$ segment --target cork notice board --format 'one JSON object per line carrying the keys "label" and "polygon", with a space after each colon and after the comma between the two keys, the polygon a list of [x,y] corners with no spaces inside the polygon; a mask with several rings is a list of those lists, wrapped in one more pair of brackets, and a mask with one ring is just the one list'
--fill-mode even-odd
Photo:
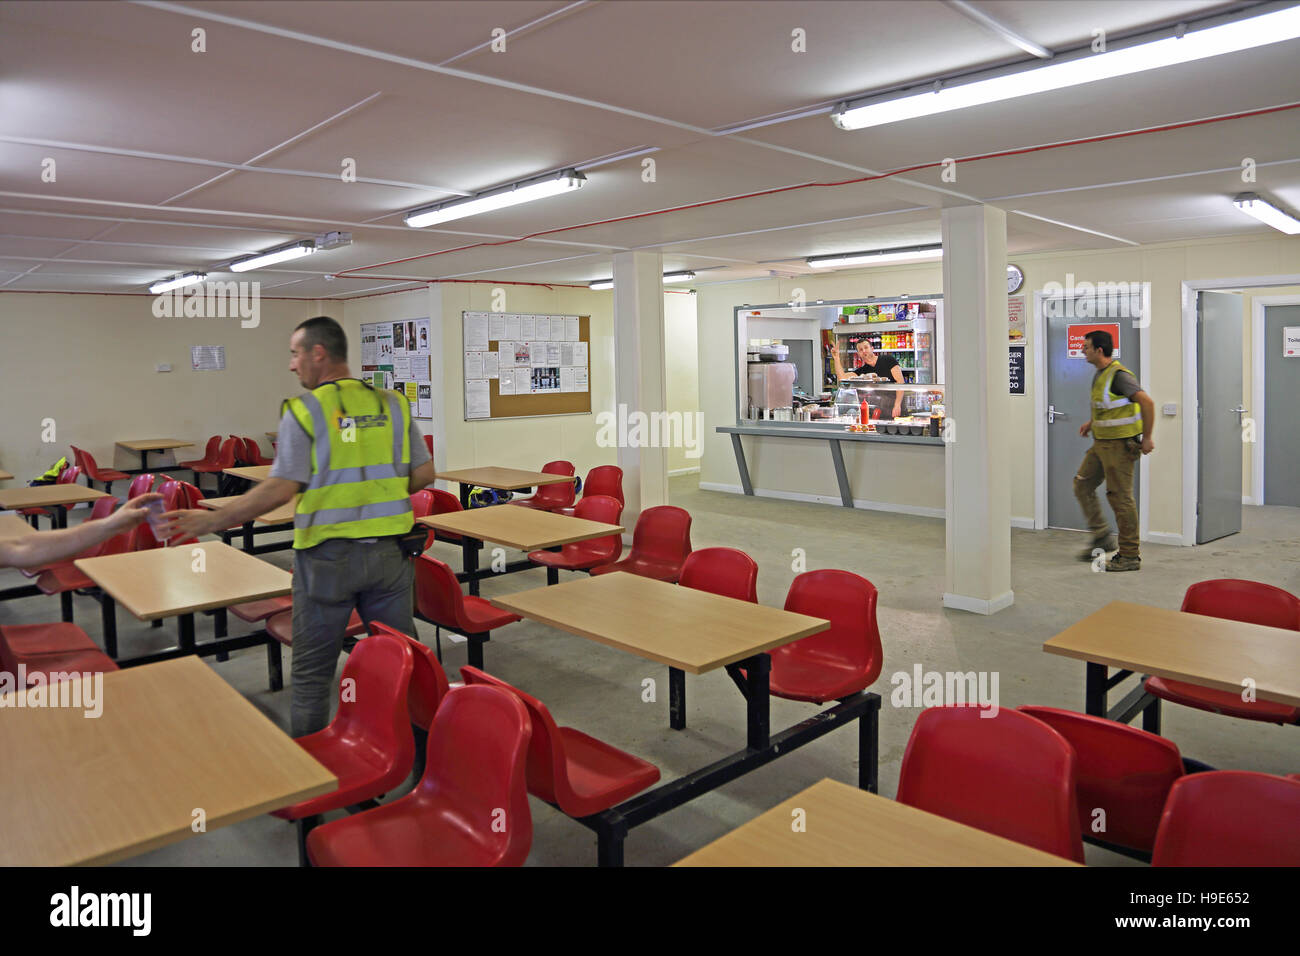
{"label": "cork notice board", "polygon": [[590,316],[465,311],[462,315],[465,421],[492,419],[590,413]]}

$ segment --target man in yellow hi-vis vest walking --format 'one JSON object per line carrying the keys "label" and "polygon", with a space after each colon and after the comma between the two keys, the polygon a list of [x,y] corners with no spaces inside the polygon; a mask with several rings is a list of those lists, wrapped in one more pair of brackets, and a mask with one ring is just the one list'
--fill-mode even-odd
{"label": "man in yellow hi-vis vest walking", "polygon": [[1107,498],[1115,515],[1119,532],[1118,553],[1106,563],[1106,571],[1127,571],[1140,569],[1138,513],[1133,497],[1133,469],[1139,457],[1153,451],[1154,402],[1140,387],[1134,375],[1112,357],[1113,341],[1109,332],[1098,330],[1086,333],[1083,349],[1085,359],[1097,369],[1091,388],[1091,420],[1080,427],[1080,435],[1085,437],[1091,432],[1095,442],[1085,456],[1074,479],[1074,491],[1083,511],[1093,538],[1093,546],[1080,556],[1090,562],[1098,549],[1106,553],[1114,549],[1115,541],[1101,508],[1095,489],[1105,480],[1107,488]]}
{"label": "man in yellow hi-vis vest walking", "polygon": [[268,479],[237,500],[215,512],[180,511],[169,513],[168,534],[199,535],[238,525],[298,497],[294,525],[295,572],[293,588],[292,733],[296,737],[312,733],[328,725],[331,691],[348,621],[355,608],[366,622],[378,621],[414,636],[412,609],[412,565],[398,543],[414,526],[409,494],[434,482],[434,465],[403,396],[352,378],[347,363],[347,340],[342,329],[334,319],[322,316],[302,322],[291,335],[291,367],[307,392],[283,403],[275,460]]}

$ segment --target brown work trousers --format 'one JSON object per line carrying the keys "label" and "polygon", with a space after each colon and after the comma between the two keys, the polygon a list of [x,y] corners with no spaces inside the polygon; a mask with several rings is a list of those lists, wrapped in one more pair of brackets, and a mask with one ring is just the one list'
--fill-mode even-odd
{"label": "brown work trousers", "polygon": [[1141,436],[1124,439],[1096,439],[1082,461],[1074,480],[1074,492],[1085,516],[1089,528],[1095,539],[1109,534],[1109,524],[1104,516],[1096,490],[1104,480],[1107,488],[1106,495],[1118,525],[1119,555],[1126,557],[1139,557],[1139,528],[1137,507],[1133,495],[1133,481],[1134,465],[1141,456]]}

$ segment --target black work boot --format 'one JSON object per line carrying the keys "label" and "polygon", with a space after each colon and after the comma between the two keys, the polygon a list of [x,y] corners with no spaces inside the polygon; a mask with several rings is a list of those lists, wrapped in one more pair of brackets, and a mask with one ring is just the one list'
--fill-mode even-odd
{"label": "black work boot", "polygon": [[1102,535],[1094,537],[1092,545],[1087,549],[1081,552],[1079,556],[1080,560],[1086,562],[1091,562],[1094,558],[1098,549],[1107,554],[1118,549],[1117,539],[1114,534],[1108,532]]}

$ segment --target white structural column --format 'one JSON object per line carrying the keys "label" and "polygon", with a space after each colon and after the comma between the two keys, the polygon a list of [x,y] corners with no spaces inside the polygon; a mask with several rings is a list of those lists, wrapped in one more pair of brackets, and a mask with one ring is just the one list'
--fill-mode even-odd
{"label": "white structural column", "polygon": [[1006,274],[1006,223],[1004,211],[989,206],[973,205],[943,209],[942,220],[946,406],[949,422],[946,449],[946,580],[943,606],[990,615],[1014,603],[1010,582],[1010,526],[1008,348]]}
{"label": "white structural column", "polygon": [[[614,255],[615,414],[620,438],[617,460],[623,471],[625,506],[621,523],[630,531],[642,509],[668,503],[667,449],[648,445],[657,435],[658,429],[634,426],[643,412],[647,420],[661,421],[663,417],[649,418],[666,410],[666,390],[662,258],[658,253],[627,252]],[[638,436],[642,441],[635,443],[624,440],[624,435]]]}

